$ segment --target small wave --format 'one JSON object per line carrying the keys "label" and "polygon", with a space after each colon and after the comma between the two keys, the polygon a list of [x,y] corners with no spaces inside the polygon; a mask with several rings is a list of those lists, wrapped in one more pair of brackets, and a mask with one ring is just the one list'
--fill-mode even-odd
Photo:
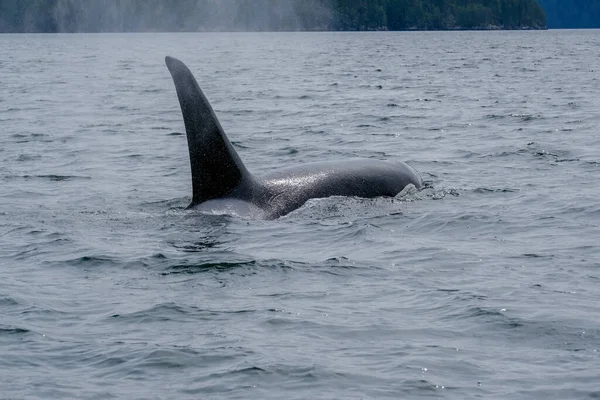
{"label": "small wave", "polygon": [[358,268],[357,263],[354,261],[344,256],[340,256],[336,257],[332,257],[322,262],[314,264],[310,267],[320,266],[328,268],[347,269],[354,269]]}
{"label": "small wave", "polygon": [[42,158],[42,156],[40,155],[36,155],[22,154],[18,156],[17,161],[20,162],[30,161],[34,160],[38,160]]}
{"label": "small wave", "polygon": [[91,177],[89,176],[85,176],[65,175],[58,175],[51,174],[47,175],[39,175],[35,176],[38,178],[47,179],[53,181],[65,181],[79,179],[91,179]]}
{"label": "small wave", "polygon": [[544,119],[539,115],[535,116],[531,114],[526,114],[515,113],[508,115],[513,118],[517,118],[521,120],[522,121],[527,122],[539,119]]}
{"label": "small wave", "polygon": [[394,195],[394,199],[402,201],[412,201],[416,200],[415,195],[419,192],[413,184],[409,184],[403,188],[395,197]]}
{"label": "small wave", "polygon": [[476,306],[468,309],[463,317],[470,318],[482,319],[484,323],[486,322],[491,323],[496,322],[500,322],[509,328],[517,328],[522,327],[526,324],[520,319],[506,315],[506,310],[504,309],[496,310],[498,309],[490,309],[482,307]]}
{"label": "small wave", "polygon": [[[218,383],[224,379],[230,379],[237,375],[243,375],[243,378],[248,379],[255,380],[258,378],[254,375],[270,373],[266,370],[256,366],[248,366],[244,367],[239,367],[219,372],[215,372],[209,375],[205,378],[208,382],[204,383],[199,383],[199,387],[188,387],[180,391],[188,395],[199,396],[199,398],[206,397],[206,393],[215,392],[215,393],[222,392],[224,388]],[[236,389],[244,391],[241,398],[253,397],[247,395],[250,393],[245,390],[252,389],[257,386],[246,383],[240,382],[236,384]],[[250,374],[252,377],[245,377]]]}
{"label": "small wave", "polygon": [[30,330],[24,328],[12,327],[0,326],[0,336],[5,335],[21,335],[26,334],[30,332]]}
{"label": "small wave", "polygon": [[4,298],[0,298],[0,306],[6,307],[9,306],[14,306],[19,304],[16,300],[11,297],[2,297]]}
{"label": "small wave", "polygon": [[36,139],[46,138],[50,136],[49,135],[40,133],[34,133],[26,134],[20,133],[16,133],[10,136],[13,138],[18,139],[29,139],[27,138]]}
{"label": "small wave", "polygon": [[299,150],[295,147],[291,147],[289,146],[281,149],[281,154],[286,155],[291,155],[298,154]]}
{"label": "small wave", "polygon": [[196,264],[181,264],[168,267],[167,271],[161,273],[162,276],[181,274],[191,274],[204,273],[210,271],[221,271],[241,268],[256,267],[256,261],[239,262],[208,262]]}
{"label": "small wave", "polygon": [[509,193],[518,192],[519,190],[520,189],[504,188],[495,188],[479,187],[474,189],[473,190],[474,193],[484,194],[495,193]]}
{"label": "small wave", "polygon": [[47,174],[43,175],[7,175],[2,178],[9,180],[14,179],[23,179],[27,180],[36,179],[42,179],[51,181],[56,182],[68,181],[72,180],[83,179],[87,180],[92,178],[88,176],[64,175]]}
{"label": "small wave", "polygon": [[110,257],[104,256],[84,256],[75,258],[63,261],[64,264],[70,265],[78,267],[96,267],[112,265],[122,265],[121,263]]}
{"label": "small wave", "polygon": [[555,162],[558,163],[576,162],[578,162],[581,160],[578,158],[574,158],[570,159],[566,158],[561,158],[563,159],[556,159]]}
{"label": "small wave", "polygon": [[129,313],[113,314],[108,317],[112,320],[117,319],[129,324],[133,322],[138,323],[147,323],[173,321],[180,322],[190,321],[191,322],[196,322],[199,320],[213,320],[217,316],[224,315],[253,313],[257,310],[249,309],[206,309],[193,306],[184,306],[174,303],[164,303],[162,304],[157,304],[147,309],[137,311]]}
{"label": "small wave", "polygon": [[130,108],[129,106],[123,105],[121,106],[115,106],[111,107],[111,110],[122,111],[139,111],[139,109],[135,108]]}
{"label": "small wave", "polygon": [[[425,379],[409,379],[402,383],[404,387],[403,390],[406,393],[414,395],[419,392],[421,396],[430,396],[434,395],[430,392],[434,392],[440,389],[445,389],[446,387],[441,385],[437,385]],[[423,370],[426,371],[426,369]]]}
{"label": "small wave", "polygon": [[163,304],[157,304],[147,309],[123,314],[114,314],[110,315],[110,319],[115,319],[126,320],[130,323],[132,322],[143,323],[161,321],[181,320],[179,317],[188,315],[193,311],[194,307],[188,308],[172,303],[167,303]]}
{"label": "small wave", "polygon": [[235,147],[243,149],[247,149],[250,148],[249,146],[245,145],[238,141],[234,141],[232,140],[231,142]]}
{"label": "small wave", "polygon": [[198,352],[190,348],[181,348],[177,349],[155,350],[143,357],[138,366],[145,370],[149,368],[169,369],[178,368],[184,368],[188,366],[195,365],[195,359],[198,355]]}
{"label": "small wave", "polygon": [[517,69],[518,71],[523,72],[539,72],[539,70],[525,67],[521,67]]}
{"label": "small wave", "polygon": [[552,255],[543,255],[535,253],[524,253],[522,256],[529,258],[547,258],[551,259],[555,257]]}
{"label": "small wave", "polygon": [[[452,196],[456,197],[460,196],[459,190],[454,188],[445,188],[435,189],[431,186],[426,186],[423,190],[419,192],[414,194],[415,197],[420,198],[427,198],[433,200],[443,200],[448,196]],[[423,183],[426,184],[426,182]]]}
{"label": "small wave", "polygon": [[206,250],[215,248],[222,243],[212,238],[205,237],[190,243],[176,244],[178,243],[171,243],[171,245],[177,249],[186,253],[191,253],[202,252]]}
{"label": "small wave", "polygon": [[82,128],[87,129],[95,128],[110,127],[119,127],[124,125],[122,124],[117,124],[99,123],[94,123],[90,124],[85,124],[81,126]]}

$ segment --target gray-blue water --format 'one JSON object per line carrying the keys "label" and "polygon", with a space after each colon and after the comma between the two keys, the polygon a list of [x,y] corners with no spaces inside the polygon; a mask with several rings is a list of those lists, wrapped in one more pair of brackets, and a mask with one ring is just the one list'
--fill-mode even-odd
{"label": "gray-blue water", "polygon": [[[600,31],[509,32],[16,35],[0,35],[0,398],[158,399],[183,398],[257,399],[478,398],[597,398],[600,394],[600,51]],[[427,188],[392,199],[331,198],[311,201],[300,209],[278,220],[260,221],[184,210],[192,193],[187,146],[175,88],[163,60],[165,55],[177,56],[191,67],[248,169],[257,174],[305,162],[362,157],[409,162],[421,172]]]}

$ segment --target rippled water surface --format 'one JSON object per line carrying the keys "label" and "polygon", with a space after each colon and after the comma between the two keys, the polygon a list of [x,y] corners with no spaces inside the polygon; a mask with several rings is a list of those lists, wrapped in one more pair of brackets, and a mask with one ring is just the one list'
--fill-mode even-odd
{"label": "rippled water surface", "polygon": [[[15,35],[0,35],[0,398],[254,398],[258,399],[355,398],[597,398],[600,394],[600,188],[600,31],[550,31],[536,32]],[[314,200],[280,220],[262,221],[185,210],[191,190],[187,145],[175,90],[163,60],[168,53],[189,64],[247,167],[257,175],[304,162],[362,157],[409,162],[421,172],[427,188],[392,199],[333,198]]]}

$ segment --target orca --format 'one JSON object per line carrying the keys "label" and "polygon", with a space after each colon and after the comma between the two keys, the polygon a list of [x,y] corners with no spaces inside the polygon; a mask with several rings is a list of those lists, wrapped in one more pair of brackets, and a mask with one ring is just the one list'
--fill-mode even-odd
{"label": "orca", "polygon": [[247,170],[225,133],[216,115],[193,75],[186,65],[178,59],[167,56],[165,62],[174,82],[186,130],[190,161],[193,193],[191,203],[188,208],[213,209],[217,203],[222,207],[222,201],[236,209],[243,208],[255,217],[266,219],[273,219],[283,216],[300,207],[310,199],[334,196],[352,196],[366,198],[385,196],[395,196],[411,183],[417,190],[422,188],[422,180],[418,172],[406,163],[394,163],[373,159],[356,159],[310,163],[282,169],[262,177],[255,177]]}

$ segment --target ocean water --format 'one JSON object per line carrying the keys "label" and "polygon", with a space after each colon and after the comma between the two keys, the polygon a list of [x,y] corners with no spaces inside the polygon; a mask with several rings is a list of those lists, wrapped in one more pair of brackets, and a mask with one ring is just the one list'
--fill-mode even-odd
{"label": "ocean water", "polygon": [[[0,35],[0,398],[255,399],[393,399],[402,398],[485,399],[594,398],[600,397],[600,99],[600,30],[523,32],[281,33]],[[427,187],[392,199],[333,198],[314,200],[283,218],[267,221],[185,210],[191,191],[187,144],[174,86],[164,63],[164,55],[179,57],[193,71],[245,164],[256,175],[304,162],[362,157],[408,162],[421,172]]]}

